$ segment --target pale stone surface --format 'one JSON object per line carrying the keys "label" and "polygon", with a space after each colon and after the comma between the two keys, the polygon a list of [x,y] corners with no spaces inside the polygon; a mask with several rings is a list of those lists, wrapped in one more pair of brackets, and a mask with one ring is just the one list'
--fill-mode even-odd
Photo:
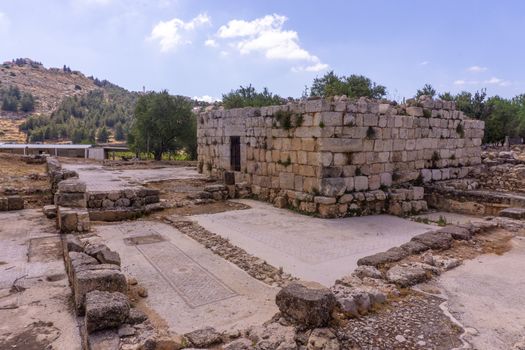
{"label": "pale stone surface", "polygon": [[[264,322],[271,318],[278,310],[274,302],[274,297],[278,290],[254,279],[234,265],[220,257],[169,225],[147,221],[136,221],[119,225],[97,226],[96,233],[102,237],[111,249],[118,252],[122,259],[122,269],[137,279],[148,291],[148,298],[143,301],[166,321],[171,331],[181,334],[201,328],[205,325],[213,327],[220,331],[239,329]],[[140,241],[140,237],[153,236],[162,236],[165,241],[147,244],[127,245],[124,239],[134,237]]]}
{"label": "pale stone surface", "polygon": [[243,247],[247,252],[260,257],[275,266],[282,266],[285,271],[305,280],[317,281],[329,287],[340,277],[351,273],[356,268],[358,258],[386,250],[409,241],[415,235],[432,230],[433,226],[421,224],[391,216],[385,215],[327,220],[309,217],[289,211],[276,209],[266,203],[250,200],[239,200],[252,207],[251,209],[214,214],[198,215],[193,217],[200,225],[213,232],[231,240],[233,244]]}

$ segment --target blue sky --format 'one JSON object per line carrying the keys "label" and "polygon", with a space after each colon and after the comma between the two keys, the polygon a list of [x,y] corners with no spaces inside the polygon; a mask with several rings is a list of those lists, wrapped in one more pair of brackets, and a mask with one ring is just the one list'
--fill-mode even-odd
{"label": "blue sky", "polygon": [[174,94],[218,97],[234,88],[251,83],[259,89],[265,86],[283,96],[299,97],[305,85],[310,85],[313,79],[332,69],[338,74],[362,74],[387,87],[390,98],[397,99],[414,96],[416,90],[426,83],[431,83],[439,91],[473,91],[486,87],[489,94],[509,97],[525,92],[525,2],[517,0],[484,1],[480,0],[400,1],[343,1],[271,0],[260,1],[224,0],[0,0],[0,60],[27,57],[40,61],[47,67],[67,65],[86,74],[109,80],[130,90],[154,90],[167,89]]}

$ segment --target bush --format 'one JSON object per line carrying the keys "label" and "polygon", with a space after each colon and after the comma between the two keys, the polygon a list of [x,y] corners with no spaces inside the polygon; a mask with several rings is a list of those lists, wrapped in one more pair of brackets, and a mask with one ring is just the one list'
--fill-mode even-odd
{"label": "bush", "polygon": [[283,104],[285,101],[283,98],[268,91],[265,87],[262,92],[257,92],[251,84],[247,87],[240,86],[240,88],[223,95],[222,100],[224,108],[229,109],[233,108],[254,107],[258,107]]}
{"label": "bush", "polygon": [[367,97],[372,98],[383,98],[386,94],[386,87],[377,84],[366,77],[361,75],[337,76],[332,70],[320,78],[315,78],[310,89],[310,95],[313,96],[329,97],[339,95],[345,95],[351,98]]}

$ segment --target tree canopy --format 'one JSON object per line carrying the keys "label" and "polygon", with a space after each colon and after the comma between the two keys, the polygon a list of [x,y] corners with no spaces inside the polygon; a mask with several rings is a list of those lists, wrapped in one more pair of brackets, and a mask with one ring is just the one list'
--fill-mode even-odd
{"label": "tree canopy", "polygon": [[330,71],[320,78],[315,78],[310,89],[310,96],[316,96],[327,97],[339,95],[345,95],[352,98],[364,97],[375,98],[381,98],[385,96],[387,92],[386,87],[375,83],[368,78],[361,75],[339,76],[332,71]]}
{"label": "tree canopy", "polygon": [[223,106],[228,109],[232,108],[253,107],[258,107],[283,104],[285,100],[278,95],[272,93],[265,87],[262,92],[257,92],[255,88],[250,84],[250,85],[246,87],[240,86],[238,90],[233,90],[226,94],[223,94],[222,98]]}
{"label": "tree canopy", "polygon": [[156,160],[161,160],[163,152],[172,152],[184,149],[192,159],[196,157],[196,119],[192,111],[192,103],[187,98],[180,96],[170,96],[166,90],[159,93],[154,92],[141,96],[136,103],[132,125],[131,132],[128,138],[128,143],[135,152],[152,152]]}
{"label": "tree canopy", "polygon": [[416,93],[416,98],[420,98],[419,97],[424,95],[433,97],[436,95],[436,91],[432,86],[431,84],[425,84],[422,89],[418,89]]}

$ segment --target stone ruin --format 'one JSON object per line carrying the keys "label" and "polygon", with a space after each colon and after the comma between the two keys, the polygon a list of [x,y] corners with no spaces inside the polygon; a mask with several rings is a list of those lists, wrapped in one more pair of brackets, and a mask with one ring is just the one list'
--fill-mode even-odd
{"label": "stone ruin", "polygon": [[481,161],[481,145],[484,132],[484,122],[467,118],[461,111],[456,110],[455,102],[434,100],[427,96],[402,104],[381,100],[361,99],[351,100],[343,96],[330,99],[313,98],[280,106],[233,109],[208,109],[198,115],[198,165],[200,173],[225,178],[227,185],[242,184],[250,187],[253,196],[273,203],[279,207],[290,207],[302,212],[327,217],[338,217],[386,212],[396,215],[405,215],[426,210],[427,206],[422,185],[441,180],[465,178]]}

